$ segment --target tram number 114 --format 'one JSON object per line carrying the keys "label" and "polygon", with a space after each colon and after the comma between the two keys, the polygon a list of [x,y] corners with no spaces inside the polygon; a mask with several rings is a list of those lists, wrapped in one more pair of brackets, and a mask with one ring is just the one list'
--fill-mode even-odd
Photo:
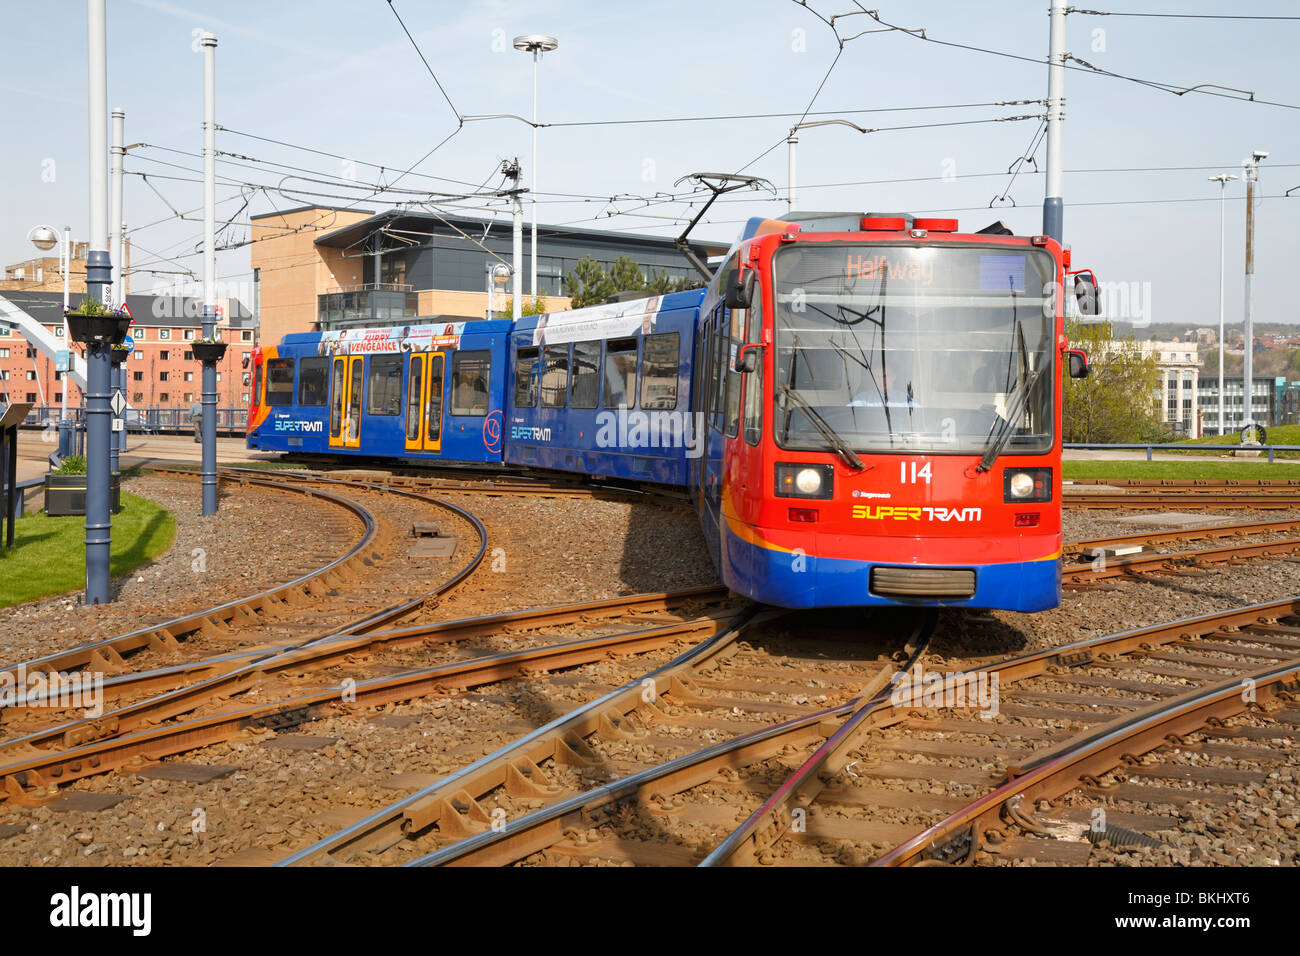
{"label": "tram number 114", "polygon": [[916,461],[900,461],[900,483],[904,484],[924,482],[928,485],[931,481],[931,463],[924,463],[919,469]]}

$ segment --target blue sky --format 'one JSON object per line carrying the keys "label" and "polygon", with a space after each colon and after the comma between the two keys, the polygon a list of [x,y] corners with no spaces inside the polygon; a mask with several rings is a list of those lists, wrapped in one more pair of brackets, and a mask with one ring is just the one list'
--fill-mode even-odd
{"label": "blue sky", "polygon": [[[125,217],[134,234],[137,266],[201,272],[194,250],[202,224],[167,217],[201,205],[201,185],[156,177],[195,178],[202,161],[158,147],[200,153],[201,61],[196,38],[205,29],[219,36],[217,118],[222,126],[385,166],[387,182],[458,127],[453,113],[384,0],[297,2],[109,0],[109,103],[127,111],[127,142],[152,144],[129,153],[127,168],[156,178],[126,177]],[[837,52],[827,25],[790,0],[758,0],[744,5],[677,2],[395,2],[459,114],[531,113],[531,65],[509,42],[519,33],[554,33],[561,47],[542,61],[539,120],[548,123],[804,111]],[[1215,324],[1218,316],[1218,188],[1207,176],[1234,171],[1253,148],[1268,150],[1259,192],[1271,198],[1300,183],[1300,111],[1191,93],[1181,96],[1074,69],[1067,76],[1065,231],[1077,265],[1092,265],[1102,280],[1127,283],[1149,320]],[[952,213],[973,230],[999,217],[1020,233],[1040,232],[1043,177],[1027,166],[1007,192],[1017,205],[988,206],[1008,185],[1007,168],[1030,146],[1038,120],[861,133],[837,125],[800,132],[800,208]],[[0,49],[0,86],[7,108],[5,149],[0,151],[0,259],[12,264],[33,254],[25,233],[34,224],[72,225],[76,239],[88,238],[85,6],[76,0],[9,2]],[[541,221],[670,235],[681,229],[671,220],[605,214],[639,205],[607,197],[673,192],[675,180],[694,171],[733,171],[777,145],[747,170],[785,189],[787,117],[736,121],[556,127],[540,130]],[[1046,97],[1046,66],[953,48],[890,31],[849,40],[813,108],[872,128],[1040,114],[1042,106],[951,106]],[[1068,17],[1068,50],[1101,69],[1182,86],[1207,83],[1253,91],[1258,99],[1300,105],[1299,23],[1087,16]],[[884,1],[874,3],[890,24],[925,28],[927,36],[1039,59],[1048,48],[1047,2]],[[500,160],[518,155],[529,181],[529,129],[517,120],[468,122],[415,173],[492,187]],[[1300,215],[1299,189],[1292,199],[1266,198],[1257,211],[1256,320],[1300,321],[1289,286],[1296,246],[1290,221]],[[281,182],[276,167],[232,159],[218,165],[218,176],[281,187],[220,205],[227,240],[247,236],[246,215],[306,203],[292,188],[360,197],[341,183]],[[381,175],[376,169],[222,132],[218,149],[365,184]],[[1295,4],[1258,0],[1233,6],[1206,0],[1098,0],[1097,8],[1119,11],[1296,15]],[[1227,190],[1227,319],[1241,319],[1245,192],[1239,181]],[[782,213],[785,203],[738,193],[715,207],[696,235],[729,242],[747,216]],[[249,279],[248,247],[220,254],[217,274],[235,283]],[[693,215],[683,201],[641,208],[643,215]],[[399,185],[423,190],[463,188],[413,174]],[[854,9],[849,0],[810,0],[825,17]],[[844,37],[878,25],[858,15],[837,21]],[[139,274],[135,292],[170,277]],[[848,113],[919,106],[948,108],[898,112]],[[239,195],[236,185],[218,185],[218,199]],[[1203,166],[1208,169],[1081,172]]]}

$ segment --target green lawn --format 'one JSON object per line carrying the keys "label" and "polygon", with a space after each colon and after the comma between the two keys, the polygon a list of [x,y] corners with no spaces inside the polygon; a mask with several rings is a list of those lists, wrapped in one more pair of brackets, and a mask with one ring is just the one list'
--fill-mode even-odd
{"label": "green lawn", "polygon": [[[1268,426],[1266,432],[1267,443],[1274,445],[1300,445],[1300,425]],[[1178,445],[1193,447],[1199,445],[1213,444],[1236,445],[1240,439],[1240,432],[1232,432],[1222,436],[1214,435],[1178,442]],[[1201,452],[1188,450],[1187,455],[1206,456],[1223,456],[1230,453],[1220,451],[1209,451]],[[1300,458],[1300,452],[1276,452],[1276,458]],[[1173,449],[1165,448],[1161,452],[1182,453]],[[1206,425],[1217,423],[1217,417],[1212,421],[1207,417]]]}
{"label": "green lawn", "polygon": [[1218,481],[1228,479],[1250,480],[1259,479],[1300,480],[1300,467],[1290,464],[1268,463],[1266,459],[1239,461],[1213,461],[1199,460],[1177,461],[1115,460],[1067,460],[1062,463],[1062,475],[1066,479],[1177,479]]}
{"label": "green lawn", "polygon": [[[83,589],[85,582],[84,516],[50,517],[41,512],[18,519],[15,528],[14,549],[0,550],[0,607]],[[173,515],[149,500],[123,492],[121,496],[122,509],[112,519],[111,572],[114,577],[128,572],[166,551],[171,545],[176,530]]]}

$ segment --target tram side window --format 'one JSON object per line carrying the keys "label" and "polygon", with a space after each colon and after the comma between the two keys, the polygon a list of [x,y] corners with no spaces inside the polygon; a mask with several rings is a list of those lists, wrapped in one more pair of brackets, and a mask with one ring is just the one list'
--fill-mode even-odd
{"label": "tram side window", "polygon": [[740,344],[736,338],[729,338],[723,343],[726,381],[725,432],[728,437],[736,437],[739,430],[741,377],[734,367]]}
{"label": "tram side window", "polygon": [[267,375],[266,404],[272,406],[284,406],[293,404],[294,394],[294,358],[278,358],[269,360],[267,364]]}
{"label": "tram side window", "polygon": [[491,356],[488,350],[455,351],[452,361],[452,373],[453,383],[451,399],[451,415],[484,416],[488,412]]}
{"label": "tram side window", "polygon": [[401,395],[402,357],[398,355],[376,355],[370,357],[367,386],[367,413],[371,415],[390,416],[399,415],[401,408]]}
{"label": "tram side window", "polygon": [[721,313],[715,319],[712,331],[711,343],[710,418],[710,422],[714,428],[721,430],[723,426],[723,413],[725,372],[725,341],[722,328],[723,322]]}
{"label": "tram side window", "polygon": [[569,370],[569,345],[548,345],[544,351],[544,371],[541,384],[541,399],[543,407],[564,407],[568,388]]}
{"label": "tram side window", "polygon": [[539,350],[535,347],[518,348],[515,364],[515,376],[514,407],[519,408],[532,408],[536,406],[538,386],[538,364]]}
{"label": "tram side window", "polygon": [[679,358],[679,332],[653,334],[646,336],[643,354],[641,400],[641,408],[647,410],[674,410],[677,405]]}
{"label": "tram side window", "polygon": [[594,409],[597,405],[600,392],[600,361],[601,341],[590,341],[573,344],[572,363],[572,389],[569,406],[576,409]]}
{"label": "tram side window", "polygon": [[322,406],[326,404],[328,387],[328,371],[329,359],[325,357],[303,358],[299,366],[299,382],[298,405],[303,406]]}
{"label": "tram side window", "polygon": [[330,407],[330,437],[340,437],[342,413],[345,400],[344,389],[346,370],[346,359],[335,359],[332,367],[331,386],[333,398]]}
{"label": "tram side window", "polygon": [[252,404],[257,405],[263,404],[261,392],[262,374],[263,368],[261,362],[255,368],[252,395],[253,397]]}
{"label": "tram side window", "polygon": [[[743,436],[746,443],[752,446],[757,446],[761,440],[763,407],[763,353],[759,350],[751,350],[757,354],[759,361],[755,371],[741,376],[744,390]],[[761,305],[761,298],[756,297],[755,305],[749,312],[747,341],[753,343],[761,341],[762,312]]]}
{"label": "tram side window", "polygon": [[635,338],[611,340],[607,343],[604,371],[604,384],[603,405],[606,409],[629,408],[635,406],[636,386],[637,343]]}

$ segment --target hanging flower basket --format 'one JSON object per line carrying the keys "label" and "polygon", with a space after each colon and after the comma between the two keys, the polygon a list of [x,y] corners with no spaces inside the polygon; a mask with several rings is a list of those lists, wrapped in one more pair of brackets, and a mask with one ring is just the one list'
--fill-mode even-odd
{"label": "hanging flower basket", "polygon": [[200,340],[192,342],[191,347],[195,358],[204,363],[209,361],[216,362],[221,360],[227,348],[227,343],[217,340]]}
{"label": "hanging flower basket", "polygon": [[131,349],[120,343],[118,344],[113,344],[109,351],[110,359],[111,363],[115,365],[122,365],[131,353]]}
{"label": "hanging flower basket", "polygon": [[103,347],[121,344],[128,333],[132,318],[129,312],[108,308],[87,298],[77,308],[64,312],[71,338],[78,343],[94,347]]}

